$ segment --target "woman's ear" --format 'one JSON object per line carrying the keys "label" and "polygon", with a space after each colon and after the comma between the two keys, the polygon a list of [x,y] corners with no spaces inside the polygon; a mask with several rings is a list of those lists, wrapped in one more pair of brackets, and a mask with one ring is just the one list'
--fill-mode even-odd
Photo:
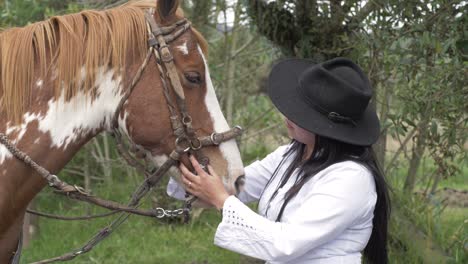
{"label": "woman's ear", "polygon": [[159,19],[162,24],[173,21],[176,17],[176,10],[178,9],[179,5],[179,0],[157,0],[156,2],[156,6],[155,17]]}

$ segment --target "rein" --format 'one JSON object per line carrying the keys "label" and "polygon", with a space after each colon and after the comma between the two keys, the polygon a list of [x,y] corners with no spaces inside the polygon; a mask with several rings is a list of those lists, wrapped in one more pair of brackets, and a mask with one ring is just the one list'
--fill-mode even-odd
{"label": "rein", "polygon": [[[136,189],[127,205],[123,205],[112,201],[93,196],[82,187],[66,183],[35,162],[25,153],[20,150],[9,140],[5,134],[0,133],[0,142],[19,160],[29,166],[48,182],[49,186],[55,189],[56,193],[64,195],[72,199],[79,200],[112,210],[111,212],[101,215],[85,217],[66,218],[32,211],[28,212],[58,219],[68,220],[87,219],[119,213],[118,217],[95,235],[81,248],[61,256],[36,262],[38,264],[70,260],[82,254],[89,252],[97,244],[108,236],[117,228],[132,214],[154,217],[158,218],[184,216],[184,223],[188,222],[192,204],[197,198],[187,193],[183,209],[167,210],[159,207],[152,210],[143,210],[138,208],[141,199],[158,183],[171,167],[177,165],[182,155],[193,154],[205,169],[210,160],[199,151],[204,147],[214,146],[237,137],[243,132],[239,126],[222,133],[213,133],[209,136],[197,137],[192,125],[192,119],[187,110],[184,92],[174,63],[174,59],[167,45],[179,37],[190,28],[190,24],[185,18],[167,27],[160,27],[156,22],[150,10],[145,13],[148,29],[148,53],[118,105],[112,120],[112,133],[117,143],[117,148],[120,154],[130,166],[134,167],[145,175],[145,179]],[[133,157],[129,152],[148,151],[141,146],[134,144],[128,139],[131,145],[130,150],[124,144],[122,134],[119,129],[118,119],[125,103],[131,95],[144,70],[153,56],[157,65],[162,81],[164,94],[170,113],[170,119],[173,132],[176,138],[175,143],[175,149],[170,153],[169,158],[155,171],[148,170]],[[11,263],[19,263],[20,249],[13,256]],[[172,99],[170,86],[175,97],[175,105]]]}

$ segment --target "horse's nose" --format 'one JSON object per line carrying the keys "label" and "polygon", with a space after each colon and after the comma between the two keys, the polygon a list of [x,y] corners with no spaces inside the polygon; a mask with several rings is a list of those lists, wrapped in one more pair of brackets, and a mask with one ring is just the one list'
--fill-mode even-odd
{"label": "horse's nose", "polygon": [[235,184],[236,194],[238,194],[243,191],[243,189],[245,182],[245,175],[242,175],[240,176],[236,179]]}

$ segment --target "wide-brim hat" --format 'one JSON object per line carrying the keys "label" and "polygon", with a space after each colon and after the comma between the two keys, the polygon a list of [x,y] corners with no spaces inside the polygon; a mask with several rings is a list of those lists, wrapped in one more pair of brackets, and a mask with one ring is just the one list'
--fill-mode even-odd
{"label": "wide-brim hat", "polygon": [[380,133],[380,124],[374,108],[369,102],[372,96],[372,90],[369,80],[360,67],[347,58],[337,58],[332,60],[317,64],[308,59],[286,59],[274,65],[268,78],[268,93],[273,103],[283,115],[300,127],[315,134],[351,144],[363,146],[369,146],[376,142]]}

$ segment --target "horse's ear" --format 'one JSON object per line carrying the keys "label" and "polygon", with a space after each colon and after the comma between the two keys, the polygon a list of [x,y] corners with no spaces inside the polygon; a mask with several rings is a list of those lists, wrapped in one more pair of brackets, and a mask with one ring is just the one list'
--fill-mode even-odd
{"label": "horse's ear", "polygon": [[179,0],[157,0],[156,4],[157,4],[156,16],[160,15],[159,16],[162,22],[163,21],[170,21],[174,19],[176,14],[176,10],[178,9],[179,5]]}

